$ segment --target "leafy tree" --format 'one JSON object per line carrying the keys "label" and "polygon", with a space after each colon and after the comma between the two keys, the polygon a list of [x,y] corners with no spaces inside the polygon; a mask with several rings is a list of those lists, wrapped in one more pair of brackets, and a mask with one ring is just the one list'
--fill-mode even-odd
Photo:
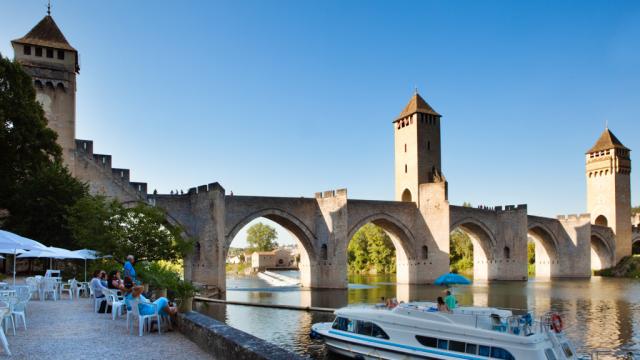
{"label": "leafy tree", "polygon": [[640,213],[640,206],[635,206],[637,207],[632,207],[631,210],[632,215],[634,215]]}
{"label": "leafy tree", "polygon": [[384,230],[377,226],[371,223],[364,226],[358,230],[351,240],[348,246],[348,259],[349,271],[353,273],[368,273],[374,271],[377,273],[394,273],[396,266],[396,259],[395,248],[391,240]]}
{"label": "leafy tree", "polygon": [[450,235],[450,258],[451,270],[453,271],[465,273],[470,271],[473,267],[473,244],[468,234],[456,228]]}
{"label": "leafy tree", "polygon": [[164,212],[157,208],[141,204],[133,208],[126,208],[114,201],[108,201],[104,198],[99,196],[89,196],[77,202],[73,208],[69,217],[69,222],[74,236],[82,246],[96,250],[104,254],[112,255],[118,262],[123,262],[127,255],[134,255],[138,261],[179,261],[191,249],[192,240],[182,238],[182,229],[167,222]]}
{"label": "leafy tree", "polygon": [[73,239],[72,233],[67,222],[67,214],[77,201],[88,195],[86,186],[70,175],[66,168],[60,162],[54,162],[43,166],[23,181],[15,185],[9,205],[10,216],[5,225],[7,229],[36,240],[50,246],[69,248],[77,248],[78,244]]}
{"label": "leafy tree", "polygon": [[533,241],[528,241],[527,246],[528,264],[532,265],[535,264],[535,242]]}
{"label": "leafy tree", "polygon": [[51,162],[60,162],[62,150],[56,142],[57,134],[47,127],[47,122],[40,104],[36,101],[35,90],[30,76],[24,72],[19,64],[0,55],[0,175],[0,207],[5,206],[10,200],[14,200],[13,194],[17,185],[25,181],[45,167],[49,166]]}
{"label": "leafy tree", "polygon": [[277,239],[277,233],[276,229],[268,225],[261,223],[256,223],[250,227],[247,231],[247,242],[249,246],[252,251],[270,251],[275,249],[278,245],[276,241]]}

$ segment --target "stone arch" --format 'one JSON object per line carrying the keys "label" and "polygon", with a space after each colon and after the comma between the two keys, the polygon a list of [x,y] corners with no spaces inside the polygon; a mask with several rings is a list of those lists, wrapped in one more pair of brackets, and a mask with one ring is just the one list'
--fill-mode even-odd
{"label": "stone arch", "polygon": [[471,239],[473,246],[473,255],[474,259],[473,264],[474,279],[491,279],[495,276],[490,273],[490,265],[496,261],[494,251],[497,242],[493,231],[483,222],[477,219],[471,217],[467,217],[457,221],[450,225],[451,232],[457,229],[459,229],[466,233]]}
{"label": "stone arch", "polygon": [[252,221],[258,218],[263,217],[275,222],[289,231],[297,237],[309,257],[315,259],[316,252],[313,247],[313,242],[315,237],[311,231],[300,219],[286,211],[275,208],[266,208],[247,215],[231,227],[225,238],[225,254],[226,251],[237,234],[242,228]]}
{"label": "stone arch", "polygon": [[409,189],[405,189],[402,194],[401,199],[404,202],[411,202],[412,200],[412,195]]}
{"label": "stone arch", "polygon": [[529,224],[528,231],[528,236],[534,240],[535,246],[535,269],[537,278],[551,278],[559,269],[558,240],[552,231],[545,225],[541,223]]}
{"label": "stone arch", "polygon": [[414,275],[411,271],[411,262],[418,261],[416,246],[417,242],[413,234],[410,230],[402,221],[391,215],[381,212],[366,216],[353,225],[348,232],[347,241],[351,241],[356,232],[364,225],[371,223],[383,229],[391,239],[396,251],[396,275],[398,283],[413,283],[413,277]]}
{"label": "stone arch", "polygon": [[597,216],[594,222],[595,225],[601,226],[608,227],[608,220],[604,215],[601,215]]}
{"label": "stone arch", "polygon": [[640,232],[635,232],[635,230],[632,234],[632,254],[637,255],[635,254],[640,254]]}
{"label": "stone arch", "polygon": [[606,240],[596,233],[592,233],[591,238],[591,270],[599,270],[612,267],[613,265],[613,252]]}
{"label": "stone arch", "polygon": [[233,240],[240,230],[252,221],[258,218],[263,217],[272,221],[283,227],[295,236],[302,246],[300,253],[300,259],[299,266],[301,283],[305,286],[310,286],[312,283],[313,272],[312,268],[316,266],[318,259],[317,255],[322,253],[323,249],[316,251],[313,245],[316,239],[315,235],[311,231],[301,220],[294,215],[284,210],[276,208],[266,208],[249,214],[230,227],[229,231],[225,237],[225,245],[223,249],[224,258],[226,258],[228,250]]}

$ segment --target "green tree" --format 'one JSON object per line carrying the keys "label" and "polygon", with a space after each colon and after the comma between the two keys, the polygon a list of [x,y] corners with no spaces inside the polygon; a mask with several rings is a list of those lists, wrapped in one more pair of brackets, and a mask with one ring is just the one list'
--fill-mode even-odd
{"label": "green tree", "polygon": [[35,174],[44,168],[49,166],[51,162],[60,162],[62,150],[56,143],[57,134],[47,127],[47,122],[40,104],[36,101],[35,90],[30,76],[24,72],[20,65],[0,55],[0,175],[0,208],[15,200],[14,194],[17,185],[29,180]]}
{"label": "green tree", "polygon": [[94,249],[104,254],[112,255],[118,262],[123,262],[126,256],[130,254],[135,256],[138,261],[179,261],[192,248],[192,241],[182,237],[182,229],[169,223],[164,212],[157,208],[142,204],[132,208],[126,208],[114,201],[108,201],[104,198],[99,196],[88,196],[76,203],[71,212],[68,220],[74,236],[83,247]]}
{"label": "green tree", "polygon": [[473,244],[468,234],[456,228],[450,235],[450,258],[451,270],[464,273],[469,272],[473,267]]}
{"label": "green tree", "polygon": [[278,245],[276,241],[277,239],[277,233],[276,229],[268,225],[261,223],[256,223],[250,227],[247,231],[247,242],[249,246],[252,251],[270,251],[275,249]]}
{"label": "green tree", "polygon": [[396,259],[395,248],[390,238],[383,229],[370,223],[365,225],[355,233],[348,246],[348,264],[350,273],[367,273],[375,271],[377,273],[394,273],[396,266]]}
{"label": "green tree", "polygon": [[46,165],[15,186],[11,201],[9,201],[9,208],[10,216],[5,225],[7,229],[41,242],[47,245],[66,248],[78,248],[67,222],[67,215],[76,202],[87,195],[87,187],[70,175],[66,168],[60,162],[54,162]]}

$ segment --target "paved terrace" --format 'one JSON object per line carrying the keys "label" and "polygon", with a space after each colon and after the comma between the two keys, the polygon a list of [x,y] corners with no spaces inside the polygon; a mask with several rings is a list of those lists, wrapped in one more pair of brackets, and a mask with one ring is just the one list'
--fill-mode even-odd
{"label": "paved terrace", "polygon": [[[142,338],[138,336],[136,327],[132,336],[128,334],[124,317],[112,321],[111,314],[103,314],[93,313],[92,301],[86,298],[72,301],[63,295],[63,300],[54,301],[31,300],[27,308],[27,331],[18,326],[15,337],[10,328],[6,335],[14,359],[76,359],[83,358],[104,359],[108,358],[119,359],[133,358],[138,359],[211,359],[213,358],[176,330],[158,335],[157,330],[151,334],[146,333]],[[6,357],[0,346],[0,357]]]}

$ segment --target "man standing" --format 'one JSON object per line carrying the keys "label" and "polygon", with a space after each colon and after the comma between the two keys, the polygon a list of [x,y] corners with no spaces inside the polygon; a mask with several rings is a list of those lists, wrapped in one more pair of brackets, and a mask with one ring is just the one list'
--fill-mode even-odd
{"label": "man standing", "polygon": [[133,265],[135,262],[134,256],[132,255],[128,255],[125,262],[124,267],[124,277],[128,276],[132,279],[134,283],[137,283],[136,274],[135,269]]}

